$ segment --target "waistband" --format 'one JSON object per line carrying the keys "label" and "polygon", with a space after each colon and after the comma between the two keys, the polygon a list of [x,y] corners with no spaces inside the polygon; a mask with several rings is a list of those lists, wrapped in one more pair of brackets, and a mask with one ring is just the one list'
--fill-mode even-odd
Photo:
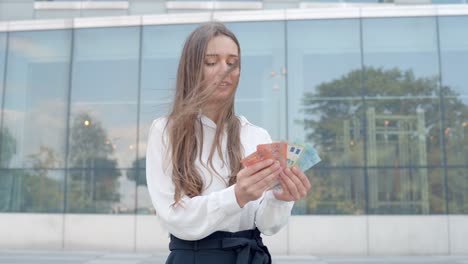
{"label": "waistband", "polygon": [[171,251],[176,250],[191,250],[195,251],[212,249],[229,250],[233,250],[237,252],[237,263],[241,264],[252,263],[256,264],[271,263],[271,257],[269,252],[263,243],[258,229],[248,230],[237,232],[232,232],[218,231],[202,239],[194,241],[182,240],[170,234],[170,241],[169,248]]}

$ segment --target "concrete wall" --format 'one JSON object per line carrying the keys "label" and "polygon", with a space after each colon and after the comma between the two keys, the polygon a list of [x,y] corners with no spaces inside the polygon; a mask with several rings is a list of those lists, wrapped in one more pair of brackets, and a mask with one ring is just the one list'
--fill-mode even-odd
{"label": "concrete wall", "polygon": [[[263,238],[274,255],[468,255],[468,215],[400,216],[375,216],[292,216],[289,225],[275,236]],[[168,242],[168,235],[160,226],[155,216],[141,215],[128,215],[20,214],[0,214],[0,248],[7,249],[96,250],[151,252],[167,252]]]}

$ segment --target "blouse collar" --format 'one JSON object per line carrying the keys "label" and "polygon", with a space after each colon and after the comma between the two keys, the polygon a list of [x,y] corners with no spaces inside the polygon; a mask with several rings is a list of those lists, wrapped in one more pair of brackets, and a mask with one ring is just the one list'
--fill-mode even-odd
{"label": "blouse collar", "polygon": [[[203,125],[211,128],[216,129],[217,126],[215,122],[205,115],[200,112],[199,115],[198,115]],[[237,116],[238,120],[239,119],[241,126],[243,126],[247,125],[248,121],[247,120],[244,116]]]}

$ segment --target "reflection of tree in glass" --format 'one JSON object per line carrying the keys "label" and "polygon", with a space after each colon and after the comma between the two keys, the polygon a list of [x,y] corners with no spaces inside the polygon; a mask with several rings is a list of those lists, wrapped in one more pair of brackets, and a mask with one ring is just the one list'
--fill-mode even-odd
{"label": "reflection of tree in glass", "polygon": [[12,158],[16,153],[17,149],[17,144],[16,140],[8,128],[9,127],[5,127],[0,130],[1,150],[1,161],[0,165],[2,169],[8,167]]}
{"label": "reflection of tree in glass", "polygon": [[70,171],[70,175],[72,180],[71,187],[69,191],[69,210],[75,212],[111,212],[113,204],[119,200],[118,185],[117,179],[121,174],[117,167],[117,161],[111,158],[114,151],[115,145],[108,137],[106,132],[100,122],[86,113],[80,113],[74,119],[71,127],[70,138],[70,163],[69,167],[76,168]]}
{"label": "reflection of tree in glass", "polygon": [[51,169],[62,166],[60,160],[56,153],[50,148],[44,146],[40,146],[38,153],[32,154],[28,156],[28,160],[33,169],[24,172],[23,175],[19,175],[19,177],[23,177],[23,188],[21,200],[21,211],[32,212],[63,212],[63,183],[62,178],[54,178],[51,174]]}
{"label": "reflection of tree in glass", "polygon": [[32,154],[28,156],[28,160],[32,168],[37,169],[37,170],[42,169],[46,170],[52,168],[57,168],[61,166],[62,165],[60,160],[56,153],[55,154],[54,150],[48,147],[44,146],[40,146],[38,153]]}
{"label": "reflection of tree in glass", "polygon": [[[10,211],[14,210],[15,196],[13,189],[14,186],[18,185],[16,177],[10,173],[8,175],[4,172],[2,176],[0,173],[0,212]],[[8,128],[6,126],[0,130],[1,149],[0,162],[0,168],[7,168],[9,165],[13,156],[16,154],[16,148],[17,144],[16,140]]]}
{"label": "reflection of tree in glass", "polygon": [[[343,135],[343,121],[358,118],[362,127],[364,123],[362,119],[368,107],[374,107],[376,113],[406,114],[415,113],[418,108],[423,108],[427,114],[426,126],[431,127],[439,123],[440,117],[437,104],[434,104],[434,97],[438,95],[437,86],[437,80],[433,78],[424,78],[416,79],[412,71],[401,72],[397,69],[387,70],[368,68],[364,70],[356,70],[352,71],[340,79],[318,85],[316,93],[306,93],[304,97],[304,109],[306,114],[305,127],[309,131],[307,135],[309,139],[320,144],[322,148],[335,147],[336,140]],[[364,100],[361,100],[361,95],[371,99],[364,104]]]}
{"label": "reflection of tree in glass", "polygon": [[80,113],[75,118],[71,127],[70,154],[70,167],[93,168],[102,164],[95,164],[96,162],[100,162],[106,160],[108,156],[113,155],[113,147],[107,136],[106,132],[102,127],[101,123],[93,118],[88,113]]}
{"label": "reflection of tree in glass", "polygon": [[[364,134],[368,138],[367,155],[368,166],[428,166],[441,163],[443,158],[441,143],[443,137],[447,138],[450,128],[459,127],[468,114],[468,108],[449,87],[443,87],[445,113],[444,128],[442,128],[439,99],[439,87],[437,78],[416,78],[411,70],[405,71],[394,69],[387,70],[372,68],[361,70],[353,70],[339,79],[317,85],[315,93],[305,93],[303,100],[305,117],[304,122],[307,139],[316,143],[322,158],[322,165],[343,166],[364,166]],[[440,171],[431,171],[427,172],[423,169],[415,173],[429,174],[429,188],[431,188],[430,212],[443,212],[443,180]],[[341,181],[343,186],[354,184],[349,178],[336,175],[328,175],[325,180],[326,187]],[[404,165],[397,157],[405,153],[401,145],[396,144],[404,132],[408,135],[407,157]],[[397,190],[402,195],[387,198],[391,200],[412,199],[407,194],[415,191],[408,187],[407,190]],[[378,116],[394,118],[390,120],[369,119],[369,109]],[[377,139],[378,151],[369,149],[371,135]],[[360,187],[357,185],[350,188],[349,199],[357,199],[355,189]],[[326,195],[332,200],[342,196],[342,192]],[[370,121],[375,121],[375,130],[369,130]],[[418,129],[418,123],[422,118],[423,129]],[[387,135],[383,129],[395,130]],[[463,143],[456,139],[455,144]],[[394,143],[385,145],[386,141]],[[447,148],[451,143],[447,140]],[[464,199],[468,199],[468,195],[464,195]],[[331,193],[334,188],[328,188]],[[324,199],[323,196],[315,199]],[[375,162],[371,161],[374,156]]]}

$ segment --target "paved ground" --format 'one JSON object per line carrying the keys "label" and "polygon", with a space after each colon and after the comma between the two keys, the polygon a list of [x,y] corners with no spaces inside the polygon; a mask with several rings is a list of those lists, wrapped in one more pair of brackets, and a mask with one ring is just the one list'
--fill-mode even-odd
{"label": "paved ground", "polygon": [[[91,252],[73,251],[46,251],[24,250],[0,250],[0,264],[82,264],[163,264],[167,254],[124,253]],[[331,256],[325,257],[303,256],[273,256],[273,264],[371,264],[468,264],[468,256],[417,256],[419,257],[404,256],[356,257],[337,257]]]}

